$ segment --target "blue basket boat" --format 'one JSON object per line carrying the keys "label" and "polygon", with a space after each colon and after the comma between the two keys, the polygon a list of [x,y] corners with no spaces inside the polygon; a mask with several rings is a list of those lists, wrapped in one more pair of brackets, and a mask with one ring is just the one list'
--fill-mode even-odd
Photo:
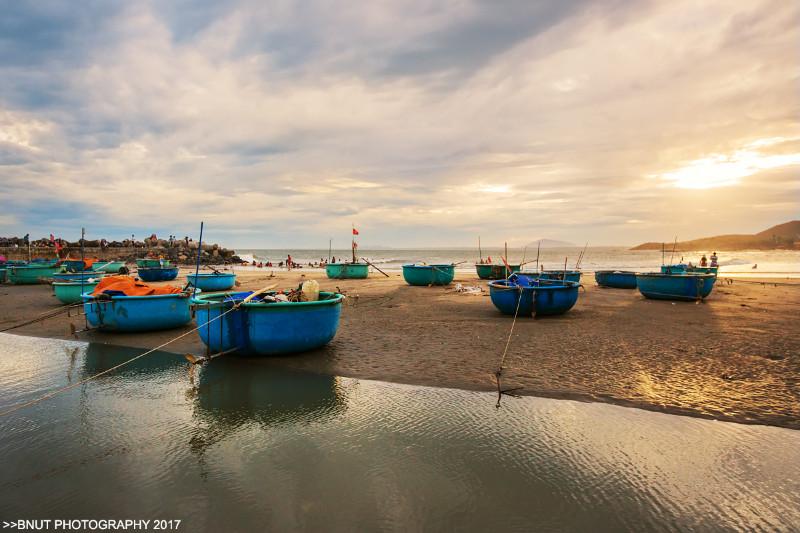
{"label": "blue basket boat", "polygon": [[579,282],[552,280],[536,277],[514,274],[506,280],[493,281],[489,283],[491,302],[503,313],[509,315],[528,316],[539,316],[564,314],[574,306],[578,298]]}
{"label": "blue basket boat", "polygon": [[343,295],[329,292],[319,292],[319,300],[307,302],[269,302],[257,299],[242,304],[235,310],[218,317],[249,296],[252,292],[203,295],[193,299],[196,309],[196,319],[202,341],[215,353],[232,350],[242,355],[275,355],[302,352],[323,346],[333,339],[338,329]]}
{"label": "blue basket boat", "polygon": [[179,267],[155,267],[147,268],[141,267],[137,269],[137,275],[142,281],[149,282],[169,281],[175,279],[178,275]]}
{"label": "blue basket boat", "polygon": [[368,269],[369,265],[365,263],[331,263],[326,266],[326,274],[328,278],[335,279],[366,279],[369,273]]}
{"label": "blue basket boat", "polygon": [[236,277],[234,273],[215,273],[205,273],[191,274],[187,275],[187,282],[191,285],[203,291],[222,291],[230,289],[235,285]]}
{"label": "blue basket boat", "polygon": [[436,264],[432,265],[412,264],[403,265],[403,276],[408,285],[417,286],[448,285],[453,281],[455,273],[455,265],[451,264]]}
{"label": "blue basket boat", "polygon": [[82,272],[60,272],[52,275],[52,279],[55,281],[76,281],[93,279],[98,280],[104,277],[106,275],[102,272],[90,271],[86,271]]}
{"label": "blue basket boat", "polygon": [[190,305],[190,295],[186,293],[140,296],[116,296],[100,295],[96,297],[89,293],[82,294],[84,312],[90,325],[103,331],[132,332],[151,331],[175,328],[185,325],[191,321]]}
{"label": "blue basket boat", "polygon": [[636,273],[631,271],[605,270],[603,271],[595,271],[595,279],[598,285],[604,287],[627,289],[634,289],[637,287],[636,278]]}
{"label": "blue basket boat", "polygon": [[694,301],[707,297],[712,291],[716,278],[714,274],[689,273],[679,274],[649,273],[637,273],[636,277],[638,289],[646,298],[668,300]]}

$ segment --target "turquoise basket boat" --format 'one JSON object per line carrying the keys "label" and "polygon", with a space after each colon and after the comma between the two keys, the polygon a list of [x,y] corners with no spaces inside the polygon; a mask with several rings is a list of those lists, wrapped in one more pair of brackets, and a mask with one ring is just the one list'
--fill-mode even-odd
{"label": "turquoise basket boat", "polygon": [[35,284],[49,282],[53,277],[53,275],[60,271],[60,266],[41,266],[32,264],[24,266],[12,266],[7,268],[7,274],[9,283],[14,284]]}
{"label": "turquoise basket boat", "polygon": [[595,271],[595,280],[599,286],[612,288],[631,289],[636,289],[637,285],[636,280],[636,273],[631,271],[605,270],[603,271]]}
{"label": "turquoise basket boat", "polygon": [[236,275],[232,273],[200,273],[196,274],[191,274],[187,275],[187,282],[191,285],[203,291],[222,291],[230,289],[235,285],[236,279]]}
{"label": "turquoise basket boat", "polygon": [[335,279],[364,279],[368,277],[369,271],[369,265],[365,263],[333,263],[326,265],[326,274],[328,278]]}
{"label": "turquoise basket boat", "polygon": [[687,272],[695,273],[712,274],[716,276],[718,273],[718,267],[705,267],[698,266],[694,267],[687,268]]}
{"label": "turquoise basket boat", "polygon": [[119,273],[120,269],[124,267],[125,263],[122,261],[112,261],[110,262],[98,262],[93,264],[92,268],[94,271],[110,273]]}
{"label": "turquoise basket boat", "polygon": [[175,328],[191,322],[190,303],[191,298],[188,293],[142,296],[112,296],[102,295],[95,297],[88,293],[82,295],[84,311],[90,325],[103,331],[130,332],[151,331]]}
{"label": "turquoise basket boat", "polygon": [[660,272],[666,274],[678,274],[687,272],[688,268],[688,264],[675,264],[673,265],[662,265],[660,268]]}
{"label": "turquoise basket boat", "polygon": [[82,302],[82,293],[92,292],[99,282],[99,281],[56,281],[52,283],[53,290],[55,295],[58,300],[65,304],[73,304]]}
{"label": "turquoise basket boat", "polygon": [[5,268],[0,268],[0,283],[5,283],[7,278],[7,269]]}
{"label": "turquoise basket boat", "polygon": [[564,314],[574,306],[578,298],[579,282],[551,280],[536,277],[514,274],[506,280],[493,281],[489,283],[491,300],[497,309],[506,315],[529,316],[543,316]]}
{"label": "turquoise basket boat", "polygon": [[236,310],[223,314],[252,294],[251,291],[238,293],[203,295],[192,300],[196,307],[196,320],[201,338],[211,352],[216,353],[231,350],[243,355],[275,355],[301,352],[321,347],[332,340],[338,329],[343,295],[329,292],[319,292],[319,301],[307,302],[268,302],[256,300],[240,305]]}
{"label": "turquoise basket boat", "polygon": [[167,267],[171,264],[169,260],[150,259],[144,258],[146,259],[137,259],[136,262],[137,267],[142,268],[150,268]]}
{"label": "turquoise basket boat", "polygon": [[712,291],[716,278],[714,274],[687,273],[683,274],[639,273],[636,276],[638,290],[647,298],[667,300],[694,301],[706,298]]}
{"label": "turquoise basket boat", "polygon": [[509,265],[510,269],[510,273],[504,264],[475,264],[478,277],[485,280],[491,280],[506,279],[509,275],[520,271],[521,265]]}
{"label": "turquoise basket boat", "polygon": [[106,275],[102,272],[88,271],[82,272],[59,272],[52,275],[52,279],[55,281],[76,281],[94,279],[101,279]]}
{"label": "turquoise basket boat", "polygon": [[170,281],[176,279],[179,271],[178,267],[149,267],[147,268],[138,268],[136,274],[142,281],[149,282]]}
{"label": "turquoise basket boat", "polygon": [[403,266],[403,275],[404,279],[409,285],[416,286],[447,285],[453,281],[455,273],[455,266],[451,264],[419,265],[417,264],[407,264]]}

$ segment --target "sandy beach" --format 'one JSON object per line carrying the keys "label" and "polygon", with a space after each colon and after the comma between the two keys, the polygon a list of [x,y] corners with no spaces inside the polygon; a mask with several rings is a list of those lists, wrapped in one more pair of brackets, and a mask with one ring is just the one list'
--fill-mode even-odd
{"label": "sandy beach", "polygon": [[[763,285],[752,279],[718,284],[706,302],[700,304],[646,300],[636,291],[598,288],[589,274],[577,305],[567,315],[537,319],[521,318],[516,322],[505,365],[503,387],[521,387],[520,394],[611,403],[692,416],[800,429],[800,340],[796,320],[800,299],[800,281],[770,279]],[[389,279],[373,272],[368,280],[328,280],[323,271],[261,271],[237,271],[242,290],[255,289],[274,283],[289,289],[305,279],[318,279],[324,291],[338,288],[347,295],[337,336],[326,348],[303,354],[262,359],[258,363],[350,377],[478,390],[496,390],[494,377],[513,319],[498,312],[489,300],[487,288],[482,295],[458,294],[453,287],[412,287],[405,284],[399,272],[390,272]],[[114,334],[91,331],[71,335],[70,324],[80,331],[84,326],[83,316],[75,309],[58,317],[12,330],[15,334],[70,339],[150,349],[195,327],[141,334]],[[1,285],[0,290],[5,304],[0,311],[0,330],[59,307],[48,285],[20,286]],[[169,352],[204,354],[205,347],[194,333],[165,347]],[[486,286],[473,276],[458,272],[455,283]],[[182,283],[188,270],[184,269],[175,284]]]}

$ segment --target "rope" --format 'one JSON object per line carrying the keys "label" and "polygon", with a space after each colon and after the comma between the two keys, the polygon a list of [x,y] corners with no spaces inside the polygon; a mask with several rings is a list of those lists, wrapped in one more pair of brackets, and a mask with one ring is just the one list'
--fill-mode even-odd
{"label": "rope", "polygon": [[[519,295],[517,305],[510,330],[498,368],[495,373],[495,377],[497,385],[498,396],[496,404],[496,408],[500,407],[501,400],[503,395],[514,395],[513,392],[521,388],[502,389],[501,384],[501,379],[504,365],[516,321],[521,303],[524,293],[524,289],[519,286]],[[535,315],[535,289],[532,294],[533,304],[533,312]]]}
{"label": "rope", "polygon": [[77,382],[61,388],[29,401],[17,404],[4,411],[0,412],[0,417],[6,416],[19,410],[39,403],[55,396],[84,384],[99,377],[110,373],[143,357],[152,353],[196,331],[231,312],[239,308],[239,303],[230,309],[210,320],[202,326],[198,326],[160,345],[121,363]]}
{"label": "rope", "polygon": [[68,304],[46,312],[41,314],[35,318],[28,320],[22,322],[0,330],[0,332],[4,332],[37,322],[52,318],[71,308],[84,306],[82,302],[75,304]]}

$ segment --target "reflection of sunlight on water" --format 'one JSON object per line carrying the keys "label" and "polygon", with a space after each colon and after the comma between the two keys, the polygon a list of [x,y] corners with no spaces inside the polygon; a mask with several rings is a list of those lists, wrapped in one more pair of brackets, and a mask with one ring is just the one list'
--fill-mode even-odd
{"label": "reflection of sunlight on water", "polygon": [[[0,419],[0,449],[5,461],[0,473],[2,515],[77,514],[82,516],[157,515],[168,507],[191,530],[316,529],[424,529],[746,529],[776,529],[800,521],[800,481],[795,474],[800,458],[800,432],[770,427],[730,424],[597,404],[533,398],[506,401],[497,411],[493,394],[382,383],[281,370],[265,360],[221,358],[191,372],[178,355],[158,354],[17,416]],[[0,405],[44,382],[51,389],[64,385],[71,361],[60,342],[2,335],[0,366],[11,368],[16,360],[27,359],[30,365],[11,388],[0,388]],[[90,346],[76,358],[86,376],[116,364],[131,354],[104,346]],[[642,373],[638,378],[642,394],[658,397],[665,380]],[[686,393],[713,396],[714,387]],[[45,377],[32,378],[33,369]]]}

